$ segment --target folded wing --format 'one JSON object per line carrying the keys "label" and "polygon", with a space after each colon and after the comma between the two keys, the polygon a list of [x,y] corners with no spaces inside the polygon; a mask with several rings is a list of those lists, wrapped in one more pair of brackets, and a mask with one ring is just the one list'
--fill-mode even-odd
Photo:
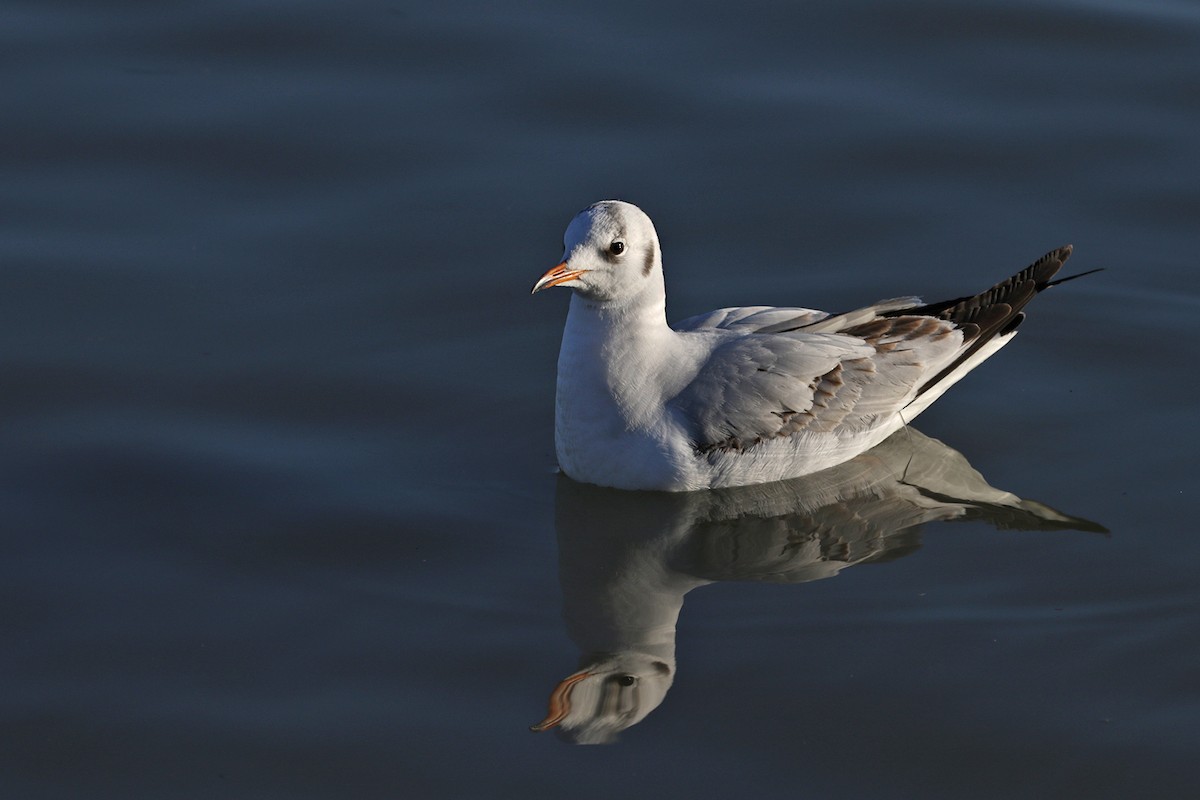
{"label": "folded wing", "polygon": [[947,379],[950,384],[981,359],[969,359],[992,340],[1012,334],[1023,318],[1021,309],[1040,291],[1057,283],[1051,279],[1072,251],[1068,246],[1052,251],[1026,269],[981,294],[923,306],[916,297],[897,298],[835,316],[809,310],[756,307],[724,309],[684,321],[678,330],[726,329],[747,333],[718,343],[694,380],[669,403],[686,425],[698,454],[744,450],[766,441],[808,433],[852,435],[889,423],[923,392]]}

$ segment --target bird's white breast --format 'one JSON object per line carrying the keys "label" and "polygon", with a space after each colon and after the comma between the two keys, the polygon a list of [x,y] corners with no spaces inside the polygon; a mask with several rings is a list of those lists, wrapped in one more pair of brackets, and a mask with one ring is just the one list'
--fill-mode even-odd
{"label": "bird's white breast", "polygon": [[560,467],[575,480],[622,488],[663,489],[701,488],[697,460],[679,419],[666,404],[694,375],[700,364],[680,337],[663,323],[631,318],[616,322],[598,317],[586,303],[573,296],[559,356],[556,407],[556,449]]}

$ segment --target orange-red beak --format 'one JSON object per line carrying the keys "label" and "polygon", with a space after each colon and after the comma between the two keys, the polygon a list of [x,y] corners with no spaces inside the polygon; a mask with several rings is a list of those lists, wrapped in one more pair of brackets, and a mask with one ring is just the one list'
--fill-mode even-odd
{"label": "orange-red beak", "polygon": [[537,282],[532,289],[531,294],[535,293],[543,289],[555,286],[574,280],[588,270],[573,270],[569,269],[565,261],[546,272]]}
{"label": "orange-red beak", "polygon": [[530,731],[541,732],[552,728],[564,721],[570,710],[570,694],[575,684],[588,677],[592,674],[582,670],[569,676],[555,686],[549,699],[548,714],[544,720],[530,727]]}

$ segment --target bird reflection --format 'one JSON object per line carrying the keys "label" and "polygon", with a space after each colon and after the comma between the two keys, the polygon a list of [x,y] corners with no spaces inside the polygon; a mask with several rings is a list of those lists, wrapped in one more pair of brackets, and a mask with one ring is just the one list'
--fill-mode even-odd
{"label": "bird reflection", "polygon": [[982,520],[1002,529],[1106,531],[1103,527],[991,487],[960,453],[908,427],[856,459],[819,473],[785,482],[687,493],[630,492],[577,483],[560,475],[556,496],[556,523],[560,553],[560,575],[568,634],[582,652],[580,668],[553,688],[546,718],[530,728],[536,732],[556,728],[564,739],[581,744],[608,743],[621,731],[641,721],[662,702],[675,677],[675,630],[686,592],[714,581],[804,582],[833,576],[848,566],[899,558],[919,548],[918,528],[929,521]]}

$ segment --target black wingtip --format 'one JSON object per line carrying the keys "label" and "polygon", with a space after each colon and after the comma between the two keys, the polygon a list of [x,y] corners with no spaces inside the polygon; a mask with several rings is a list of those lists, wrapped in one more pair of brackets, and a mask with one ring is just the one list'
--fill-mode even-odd
{"label": "black wingtip", "polygon": [[1048,288],[1052,286],[1056,286],[1066,282],[1102,271],[1106,268],[1095,268],[1090,270],[1089,270],[1052,281],[1046,283],[1044,288]]}
{"label": "black wingtip", "polygon": [[1017,312],[1003,327],[996,335],[1002,337],[1010,334],[1014,332],[1024,320],[1026,316],[1024,312]]}
{"label": "black wingtip", "polygon": [[1046,253],[1024,269],[980,294],[899,312],[907,314],[925,314],[949,321],[962,331],[964,342],[969,344],[955,360],[917,390],[918,397],[950,374],[993,337],[1012,334],[1025,318],[1021,310],[1036,294],[1049,287],[1088,274],[1094,270],[1058,280],[1053,278],[1073,252],[1073,245],[1067,244]]}

